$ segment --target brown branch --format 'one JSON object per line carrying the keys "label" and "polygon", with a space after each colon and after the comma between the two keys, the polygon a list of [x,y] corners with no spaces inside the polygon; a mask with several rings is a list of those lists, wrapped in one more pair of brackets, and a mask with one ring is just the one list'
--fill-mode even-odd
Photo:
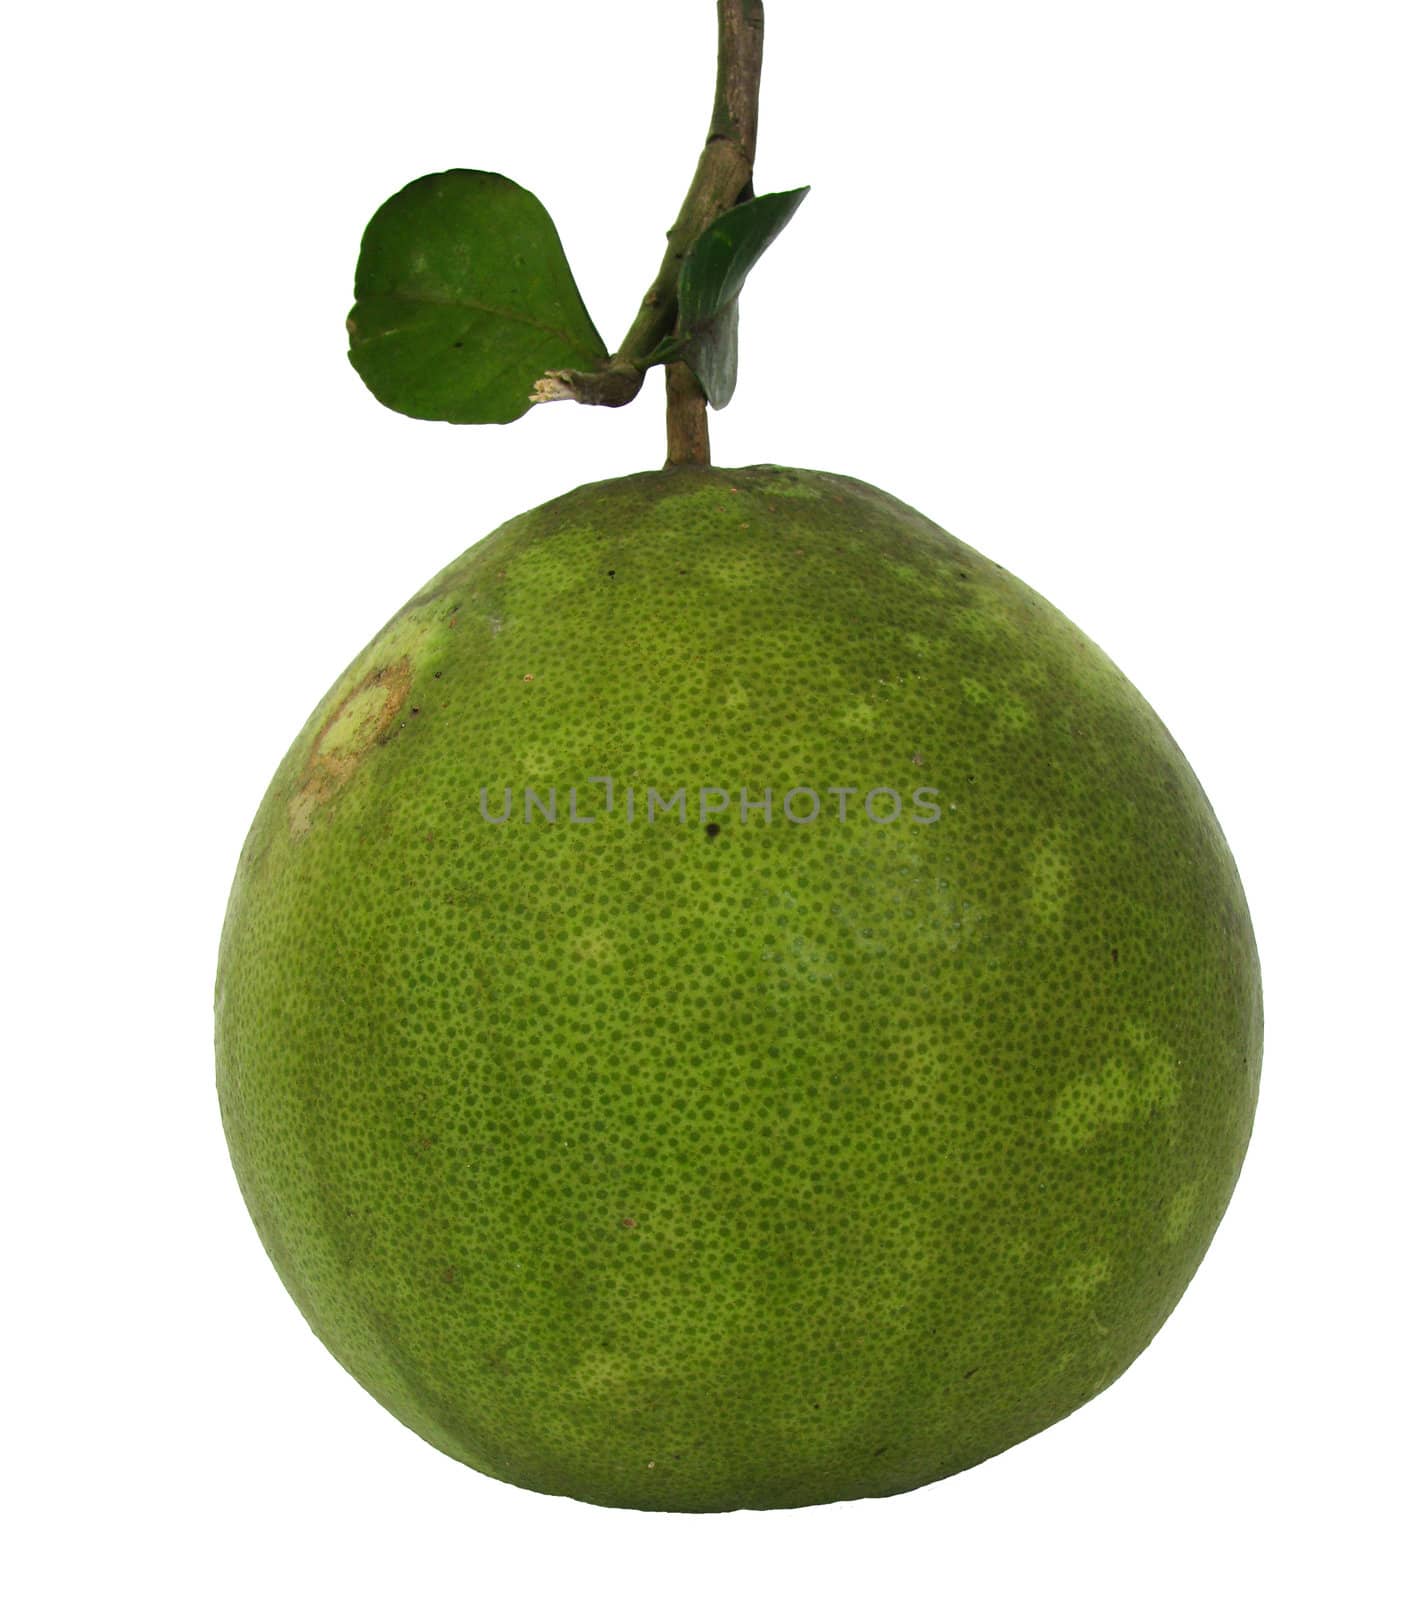
{"label": "brown branch", "polygon": [[668,466],[710,466],[710,449],[706,397],[698,380],[685,363],[673,362],[666,366]]}
{"label": "brown branch", "polygon": [[[657,274],[615,356],[595,372],[553,371],[537,382],[532,400],[574,399],[580,403],[619,406],[637,397],[651,353],[673,332],[677,317],[677,286],[683,259],[690,246],[725,211],[750,196],[757,135],[759,88],[763,47],[763,0],[718,0],[718,65],[713,110],[707,138],[682,207],[667,235],[667,249]],[[690,386],[671,372],[682,363],[669,363],[669,461],[677,461],[671,441],[678,436],[683,447],[699,435],[701,443],[691,449],[706,456],[705,401],[700,402],[701,418],[689,421],[684,411],[676,428],[671,415],[674,404],[696,409],[701,387],[686,369]]]}

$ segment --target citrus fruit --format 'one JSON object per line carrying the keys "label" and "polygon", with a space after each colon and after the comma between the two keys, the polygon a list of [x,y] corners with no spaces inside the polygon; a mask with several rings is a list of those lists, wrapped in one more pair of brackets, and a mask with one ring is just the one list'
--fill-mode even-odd
{"label": "citrus fruit", "polygon": [[1236,867],[1200,785],[1157,716],[1100,650],[1025,585],[890,496],[842,476],[768,467],[667,470],[586,486],[506,524],[474,545],[401,609],[328,692],[280,765],[243,848],[222,938],[217,986],[218,1085],[233,1162],[253,1219],[288,1290],[333,1355],[390,1411],[440,1449],[494,1478],[609,1505],[684,1510],[787,1506],[902,1491],[966,1468],[1055,1422],[1111,1383],[1151,1341],[1196,1269],[1229,1200],[1251,1129],[1262,1039],[1257,952]]}

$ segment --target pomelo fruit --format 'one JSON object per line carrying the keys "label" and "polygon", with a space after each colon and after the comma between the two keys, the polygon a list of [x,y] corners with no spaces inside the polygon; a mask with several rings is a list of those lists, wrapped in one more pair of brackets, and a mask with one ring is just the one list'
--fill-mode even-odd
{"label": "pomelo fruit", "polygon": [[255,1223],[286,1286],[328,1349],[397,1417],[443,1451],[495,1478],[607,1505],[677,1510],[780,1507],[902,1491],[961,1470],[1056,1422],[1113,1381],[1147,1345],[1185,1289],[1229,1201],[1251,1130],[1262,1042],[1258,959],[1236,866],[1199,784],[1159,719],[1108,659],[1037,594],[897,500],[843,476],[767,467],[667,470],[586,486],[508,523],[466,551],[399,612],[329,691],[280,765],[244,845],[223,931],[217,986],[218,1084],[234,1166]]}

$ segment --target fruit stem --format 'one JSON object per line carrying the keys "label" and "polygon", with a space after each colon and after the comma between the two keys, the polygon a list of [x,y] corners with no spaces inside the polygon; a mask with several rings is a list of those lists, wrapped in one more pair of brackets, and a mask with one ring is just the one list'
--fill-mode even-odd
{"label": "fruit stem", "polygon": [[[536,386],[536,400],[571,398],[579,403],[618,406],[633,400],[641,388],[649,356],[673,332],[677,317],[677,287],[684,256],[696,239],[727,209],[753,197],[752,177],[756,146],[764,24],[764,0],[717,0],[718,48],[716,88],[708,134],[688,192],[667,237],[667,249],[656,276],[616,354],[596,372],[557,371],[546,374]],[[667,364],[669,464],[707,464],[709,454],[704,397],[695,378],[681,362]]]}
{"label": "fruit stem", "polygon": [[667,466],[710,466],[710,446],[706,398],[699,381],[684,362],[673,362],[666,365],[667,421]]}
{"label": "fruit stem", "polygon": [[689,247],[723,212],[751,196],[757,130],[759,86],[763,48],[763,0],[718,0],[718,65],[713,110],[708,134],[686,197],[667,236],[668,250],[615,359],[642,359],[673,331],[676,318],[676,293],[682,262]]}

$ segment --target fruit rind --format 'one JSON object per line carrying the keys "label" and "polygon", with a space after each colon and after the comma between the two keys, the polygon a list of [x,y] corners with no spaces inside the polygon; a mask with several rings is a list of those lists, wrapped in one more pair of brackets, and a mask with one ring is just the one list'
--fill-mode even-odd
{"label": "fruit rind", "polygon": [[[1162,723],[1103,653],[1024,584],[890,496],[838,475],[765,467],[657,472],[585,487],[506,523],[436,575],[350,664],[290,747],[246,839],[223,932],[217,987],[217,1085],[234,1167],[265,1247],[312,1328],[362,1385],[439,1449],[496,1478],[606,1504],[703,1511],[891,1494],[965,1468],[1058,1420],[1115,1379],[1149,1342],[1190,1280],[1228,1203],[1250,1133],[1262,1045],[1259,965],[1238,873],[1203,791]],[[600,813],[593,824],[485,821],[478,794],[576,789],[587,812],[604,776],[641,791],[848,786],[937,791],[937,822],[790,821],[732,808],[718,826]]]}

